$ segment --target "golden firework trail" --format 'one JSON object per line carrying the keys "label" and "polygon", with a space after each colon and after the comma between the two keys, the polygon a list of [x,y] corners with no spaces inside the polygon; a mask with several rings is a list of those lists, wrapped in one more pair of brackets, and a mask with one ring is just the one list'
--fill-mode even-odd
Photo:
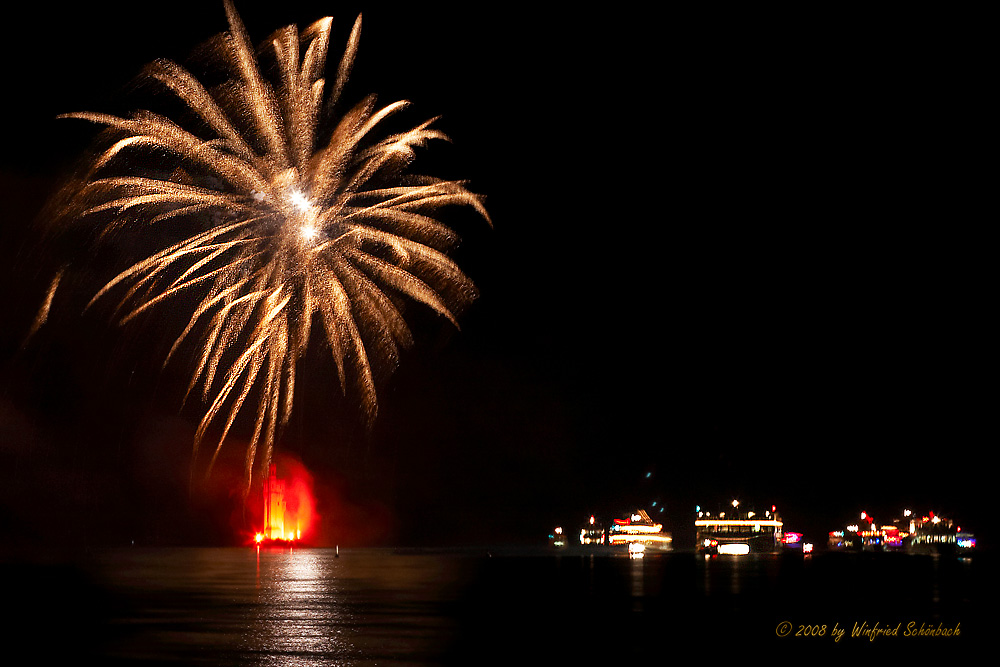
{"label": "golden firework trail", "polygon": [[[196,362],[187,393],[199,388],[208,407],[195,434],[195,458],[211,426],[222,428],[211,454],[210,471],[241,409],[256,400],[256,420],[245,458],[247,489],[257,469],[266,471],[279,433],[291,414],[298,362],[306,352],[314,326],[321,328],[338,371],[342,390],[356,380],[366,416],[372,420],[378,410],[372,364],[396,362],[399,348],[413,341],[400,309],[407,296],[454,322],[457,309],[475,297],[474,285],[445,253],[457,236],[432,215],[444,205],[468,205],[489,220],[481,200],[460,182],[405,174],[416,148],[446,136],[427,123],[379,138],[382,121],[409,105],[403,100],[379,108],[373,95],[326,124],[349,76],[358,46],[361,16],[354,24],[332,86],[323,78],[333,19],[324,17],[301,32],[293,25],[277,31],[257,52],[275,63],[267,77],[231,0],[224,0],[230,30],[217,40],[231,78],[223,85],[209,89],[178,63],[158,59],[144,73],[170,90],[194,118],[198,133],[148,110],[125,117],[87,112],[64,115],[106,126],[111,140],[94,154],[87,178],[77,188],[64,213],[75,221],[100,220],[101,235],[126,230],[151,236],[164,225],[186,230],[183,237],[123,270],[95,294],[91,303],[114,292],[123,292],[115,311],[122,324],[181,295],[196,294],[189,322],[173,343],[167,362],[185,339],[197,340]],[[54,281],[39,318],[47,314],[58,279]]]}

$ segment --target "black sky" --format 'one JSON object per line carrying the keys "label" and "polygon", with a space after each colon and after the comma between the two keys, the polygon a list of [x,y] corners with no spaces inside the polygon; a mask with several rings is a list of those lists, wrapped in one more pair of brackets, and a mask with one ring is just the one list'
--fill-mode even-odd
{"label": "black sky", "polygon": [[[592,512],[608,516],[657,500],[668,526],[682,535],[695,503],[713,505],[737,496],[784,509],[787,520],[820,539],[862,509],[885,514],[909,506],[951,514],[980,533],[985,531],[984,324],[986,270],[976,236],[984,220],[970,203],[982,186],[976,43],[962,40],[950,23],[898,17],[608,11],[567,13],[523,7],[372,9],[353,3],[288,2],[276,7],[237,5],[255,41],[283,25],[335,14],[332,54],[338,54],[357,12],[364,11],[361,47],[347,98],[411,99],[410,121],[435,116],[454,142],[421,154],[413,170],[469,180],[471,189],[485,194],[495,228],[458,214],[459,261],[483,293],[456,333],[433,318],[417,318],[419,344],[383,388],[381,417],[366,436],[336,392],[332,368],[310,356],[306,384],[284,444],[316,473],[327,518],[341,511],[385,526],[377,538],[402,543],[541,539],[554,522],[572,523]],[[25,350],[19,344],[44,289],[53,254],[33,255],[31,219],[94,133],[90,126],[54,116],[77,110],[127,112],[129,81],[154,57],[184,60],[200,42],[226,28],[221,3],[175,2],[165,9],[113,2],[58,10],[21,8],[12,13],[3,55],[6,90],[2,164],[4,297],[2,389],[0,396],[5,509],[27,526],[38,514],[74,536],[98,512],[113,515],[112,539],[207,539],[229,520],[207,501],[187,508],[187,459],[198,410],[180,407],[179,366],[159,372],[153,331],[123,332],[96,316],[80,317]]]}

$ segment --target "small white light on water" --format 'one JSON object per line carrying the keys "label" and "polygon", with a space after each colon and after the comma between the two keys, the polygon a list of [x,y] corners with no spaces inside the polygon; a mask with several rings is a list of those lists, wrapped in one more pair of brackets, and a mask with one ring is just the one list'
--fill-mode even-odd
{"label": "small white light on water", "polygon": [[745,544],[730,544],[728,545],[720,545],[718,548],[718,554],[743,555],[749,554],[750,550],[749,545]]}

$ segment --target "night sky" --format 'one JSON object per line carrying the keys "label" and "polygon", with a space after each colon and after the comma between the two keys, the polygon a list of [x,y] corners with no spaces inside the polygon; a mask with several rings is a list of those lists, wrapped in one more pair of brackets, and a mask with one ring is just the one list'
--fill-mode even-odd
{"label": "night sky", "polygon": [[[460,320],[461,331],[415,308],[410,312],[418,343],[381,387],[381,416],[369,434],[339,390],[331,360],[318,348],[306,360],[295,413],[280,445],[314,472],[326,541],[365,544],[435,545],[542,542],[555,524],[574,526],[593,512],[608,519],[657,501],[666,527],[685,540],[696,503],[712,508],[733,498],[782,510],[787,527],[818,541],[865,510],[886,520],[905,507],[950,515],[978,535],[987,536],[987,468],[985,313],[992,309],[978,235],[986,217],[971,204],[983,187],[977,43],[958,38],[947,22],[911,25],[899,17],[536,10],[525,7],[383,10],[359,4],[294,2],[238,7],[255,42],[281,26],[335,14],[330,61],[338,58],[355,15],[364,12],[360,52],[344,99],[412,100],[405,117],[414,123],[433,117],[453,141],[420,153],[411,171],[468,180],[470,189],[486,195],[493,229],[466,211],[447,215],[464,240],[454,255],[482,294]],[[128,112],[130,83],[143,64],[162,56],[184,62],[202,41],[227,28],[222,4],[181,1],[162,14],[124,2],[14,10],[6,23],[0,241],[3,311],[0,333],[0,507],[25,543],[61,541],[215,544],[233,539],[234,513],[224,464],[214,481],[189,494],[188,467],[200,404],[181,405],[187,366],[177,361],[160,371],[165,336],[180,314],[165,312],[135,328],[117,328],[101,310],[59,318],[27,347],[21,344],[53,271],[68,255],[83,267],[73,282],[84,287],[112,269],[81,261],[80,248],[42,243],[33,220],[98,128],[54,116],[73,111]]]}

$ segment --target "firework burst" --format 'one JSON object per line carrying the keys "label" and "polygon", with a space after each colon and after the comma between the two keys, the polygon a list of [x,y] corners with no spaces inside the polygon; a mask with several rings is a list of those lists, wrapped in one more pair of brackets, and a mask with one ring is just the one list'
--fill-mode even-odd
{"label": "firework burst", "polygon": [[[90,158],[86,178],[75,185],[62,214],[76,225],[93,220],[102,239],[127,233],[148,241],[166,226],[181,235],[119,273],[94,295],[92,302],[117,294],[116,318],[123,324],[168,302],[194,303],[189,323],[174,340],[167,361],[186,340],[194,340],[197,351],[187,394],[199,390],[207,406],[195,436],[195,456],[213,428],[209,471],[242,409],[255,404],[256,416],[245,458],[247,487],[257,471],[266,470],[278,435],[291,414],[297,366],[307,349],[314,328],[321,329],[337,369],[342,390],[355,383],[368,421],[378,411],[373,367],[397,362],[398,350],[413,341],[401,309],[406,300],[419,301],[454,323],[456,310],[475,297],[474,286],[445,253],[457,238],[434,214],[445,205],[469,205],[488,220],[480,198],[459,182],[405,174],[415,149],[444,136],[428,122],[383,137],[383,121],[408,105],[403,100],[380,108],[371,96],[338,116],[332,116],[352,66],[359,40],[360,16],[354,24],[331,88],[323,77],[333,19],[324,18],[300,32],[294,25],[278,31],[255,52],[231,1],[224,2],[230,30],[215,41],[229,79],[211,89],[178,64],[163,59],[150,64],[144,76],[165,86],[184,106],[193,131],[163,115],[144,110],[125,117],[86,112],[65,115],[105,126],[108,142]],[[43,306],[38,325],[48,312],[58,276]]]}

